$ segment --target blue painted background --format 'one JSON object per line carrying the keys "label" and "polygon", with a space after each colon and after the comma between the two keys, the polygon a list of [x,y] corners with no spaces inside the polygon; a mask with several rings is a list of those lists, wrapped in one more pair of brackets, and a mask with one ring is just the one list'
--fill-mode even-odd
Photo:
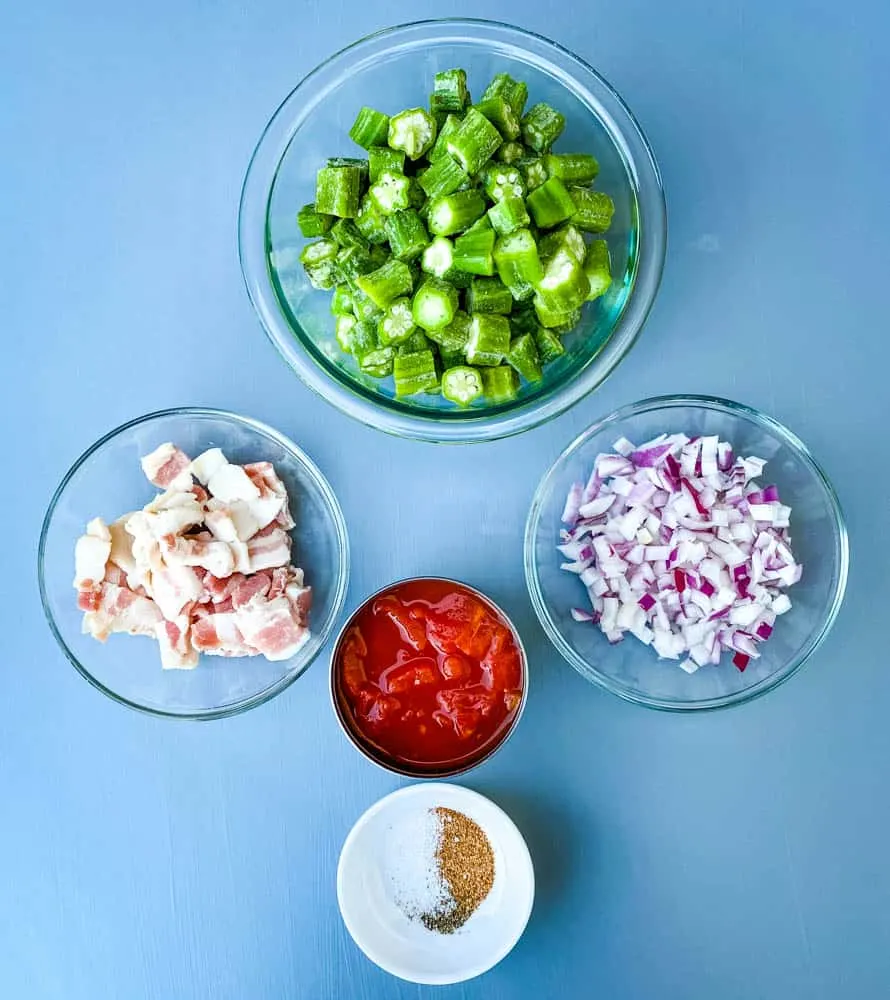
{"label": "blue painted background", "polygon": [[[475,6],[420,0],[391,13],[359,0],[158,3],[8,3],[0,19],[0,282],[3,571],[0,575],[0,996],[14,1000],[365,998],[575,998],[711,1000],[887,997],[890,980],[890,867],[887,863],[890,676],[887,653],[890,226],[885,3],[605,0],[592,4],[498,0]],[[86,685],[62,658],[42,621],[35,580],[36,534],[52,490],[72,459],[108,428],[144,411],[191,402],[234,408],[282,428],[317,460],[339,494],[351,528],[354,562],[348,606],[393,578],[426,571],[457,576],[490,592],[522,625],[534,666],[528,710],[508,749],[465,780],[507,807],[529,838],[540,889],[529,930],[510,957],[480,981],[440,992],[397,983],[368,963],[348,938],[336,911],[334,873],[341,840],[361,811],[399,783],[362,760],[344,740],[329,709],[323,660],[279,699],[240,718],[203,725],[159,722],[116,707]],[[641,343],[602,390],[550,425],[504,443],[447,450],[383,437],[342,417],[299,385],[263,337],[243,290],[236,255],[236,207],[244,169],[269,112],[318,59],[390,20],[459,13],[514,20],[572,47],[615,84],[637,114],[662,164],[670,213],[670,249],[663,288]],[[803,437],[835,480],[850,521],[853,567],[846,605],[832,635],[804,672],[765,699],[728,713],[681,719],[634,708],[591,688],[552,652],[532,616],[521,573],[521,530],[535,483],[561,447],[595,417],[635,398],[670,391],[716,392],[767,409]]]}

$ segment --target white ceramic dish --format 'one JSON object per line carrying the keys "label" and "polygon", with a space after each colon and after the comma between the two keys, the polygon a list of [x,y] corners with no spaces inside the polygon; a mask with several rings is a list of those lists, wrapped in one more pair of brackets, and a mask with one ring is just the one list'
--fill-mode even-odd
{"label": "white ceramic dish", "polygon": [[[363,814],[347,837],[341,853],[337,876],[338,903],[348,932],[368,958],[389,973],[413,983],[441,985],[466,981],[488,971],[509,953],[521,937],[530,916],[534,897],[534,874],[530,854],[521,833],[506,813],[483,795],[460,786],[442,783],[423,783],[404,788],[381,799]],[[420,922],[409,919],[397,905],[393,883],[387,871],[386,847],[399,823],[441,805],[464,813],[485,831],[495,856],[495,880],[491,892],[461,929],[448,935],[426,930]]]}

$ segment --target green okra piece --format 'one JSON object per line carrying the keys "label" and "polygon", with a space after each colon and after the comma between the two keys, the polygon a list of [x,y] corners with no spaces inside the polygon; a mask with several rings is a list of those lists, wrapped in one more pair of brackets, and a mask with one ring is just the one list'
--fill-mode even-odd
{"label": "green okra piece", "polygon": [[555,326],[550,327],[551,332],[559,336],[563,336],[569,334],[577,327],[581,320],[582,316],[582,312],[581,308],[577,308],[567,313],[563,314],[563,318],[562,322]]}
{"label": "green okra piece", "polygon": [[363,198],[355,222],[358,229],[367,240],[372,244],[378,245],[386,242],[386,233],[384,223],[386,217],[380,210],[376,202],[368,193]]}
{"label": "green okra piece", "polygon": [[482,169],[480,176],[485,193],[494,203],[509,197],[524,197],[526,190],[524,181],[518,168],[511,165],[491,162]]}
{"label": "green okra piece", "polygon": [[363,358],[379,348],[375,322],[371,320],[357,320],[350,330],[350,346],[351,352],[361,364]]}
{"label": "green okra piece", "polygon": [[335,272],[339,281],[352,282],[360,275],[369,273],[374,270],[375,266],[368,251],[358,246],[339,249],[335,262]]}
{"label": "green okra piece", "polygon": [[300,255],[300,261],[312,286],[318,289],[331,289],[337,282],[337,270],[336,266],[339,247],[335,241],[326,237],[304,247]]}
{"label": "green okra piece", "polygon": [[461,310],[457,310],[454,315],[452,322],[441,329],[428,331],[428,337],[437,344],[440,350],[451,353],[459,351],[463,357],[466,350],[470,334],[470,316]]}
{"label": "green okra piece", "polygon": [[481,372],[466,364],[448,368],[442,375],[442,395],[449,400],[463,406],[468,405],[483,395],[483,385]]}
{"label": "green okra piece", "polygon": [[486,204],[481,194],[475,190],[453,192],[449,195],[431,200],[428,213],[429,230],[435,235],[448,236],[465,230],[486,212]]}
{"label": "green okra piece", "polygon": [[538,349],[534,339],[530,332],[515,338],[511,341],[510,348],[506,356],[507,361],[527,382],[536,382],[541,380],[543,373]]}
{"label": "green okra piece", "polygon": [[341,314],[336,316],[335,321],[335,338],[342,351],[346,353],[352,353],[352,332],[357,322],[356,318],[352,315]]}
{"label": "green okra piece", "polygon": [[386,308],[378,321],[377,331],[379,343],[383,346],[393,346],[402,344],[408,341],[417,328],[413,318],[410,298],[402,297],[391,302]]}
{"label": "green okra piece", "polygon": [[560,310],[552,308],[547,300],[536,294],[534,298],[535,313],[540,325],[556,334],[564,332],[578,321],[576,310]]}
{"label": "green okra piece", "polygon": [[547,364],[555,360],[565,353],[565,348],[556,334],[549,330],[538,325],[532,335],[534,339],[542,364]]}
{"label": "green okra piece", "polygon": [[384,171],[377,180],[369,189],[369,196],[371,201],[382,215],[386,216],[398,211],[413,207],[411,203],[412,199],[411,191],[412,185],[412,179],[402,174]]}
{"label": "green okra piece", "polygon": [[501,144],[501,135],[492,123],[480,112],[471,106],[456,130],[449,137],[446,142],[446,149],[460,164],[469,175],[476,174],[491,157]]}
{"label": "green okra piece", "polygon": [[452,258],[454,267],[460,271],[471,275],[492,276],[495,270],[493,255],[496,235],[490,224],[485,228],[479,228],[473,227],[455,240]]}
{"label": "green okra piece", "polygon": [[297,221],[301,234],[306,238],[311,238],[323,236],[330,230],[335,220],[335,216],[319,213],[316,209],[315,203],[310,203],[303,206],[298,212]]}
{"label": "green okra piece", "polygon": [[541,314],[542,309],[545,315],[551,316],[561,313],[567,313],[582,306],[586,300],[590,290],[590,285],[581,263],[567,250],[559,250],[544,266],[544,272],[537,286],[535,303],[539,318],[545,327],[552,327],[560,324],[556,322],[545,322]]}
{"label": "green okra piece", "polygon": [[513,299],[519,301],[531,298],[537,284],[543,276],[543,272],[537,245],[528,229],[519,229],[514,232],[497,240],[494,250],[494,261],[501,281],[509,289]]}
{"label": "green okra piece", "polygon": [[412,304],[412,311],[415,324],[428,332],[441,329],[451,323],[458,308],[459,298],[457,290],[447,282],[434,277],[428,277],[421,284],[414,296]]}
{"label": "green okra piece", "polygon": [[528,301],[524,301],[517,304],[510,316],[511,328],[515,337],[524,333],[534,333],[540,326],[535,312],[533,303]]}
{"label": "green okra piece", "polygon": [[378,348],[367,353],[359,360],[359,367],[364,373],[376,378],[384,378],[393,375],[395,352],[392,346],[387,346]]}
{"label": "green okra piece", "polygon": [[610,286],[612,281],[610,255],[607,242],[603,240],[593,240],[587,249],[587,253],[583,265],[584,271],[591,286],[586,300],[591,301],[603,295]]}
{"label": "green okra piece", "polygon": [[408,339],[397,346],[396,351],[397,355],[415,353],[423,351],[432,351],[434,348],[434,343],[423,330],[416,329]]}
{"label": "green okra piece", "polygon": [[542,261],[548,261],[560,250],[566,250],[580,263],[584,262],[587,252],[587,245],[583,235],[578,228],[571,223],[567,223],[548,233],[539,240],[538,245],[539,254]]}
{"label": "green okra piece", "polygon": [[450,139],[460,127],[462,120],[461,116],[454,114],[448,114],[444,122],[439,129],[437,137],[433,147],[428,154],[428,158],[431,164],[434,163],[443,156],[448,155],[447,148],[447,143]]}
{"label": "green okra piece", "polygon": [[467,87],[467,79],[465,70],[457,68],[439,72],[435,74],[433,92],[430,97],[430,110],[437,121],[443,121],[448,113],[462,112],[469,103],[469,93]]}
{"label": "green okra piece", "polygon": [[404,262],[393,259],[377,269],[367,274],[361,275],[356,278],[356,284],[380,310],[384,309],[394,300],[411,292],[413,285],[413,280],[411,270]]}
{"label": "green okra piece", "polygon": [[542,158],[525,156],[516,161],[516,165],[522,176],[526,186],[527,191],[530,192],[541,186],[548,178],[548,174]]}
{"label": "green okra piece", "polygon": [[404,174],[406,157],[404,151],[392,149],[385,145],[375,145],[368,148],[369,178],[371,184],[377,183],[383,173]]}
{"label": "green okra piece", "polygon": [[520,122],[511,105],[502,96],[495,96],[478,102],[474,107],[494,125],[502,139],[506,141],[514,141],[520,136]]}
{"label": "green okra piece", "polygon": [[488,211],[488,216],[494,230],[500,235],[507,235],[528,225],[530,219],[527,211],[525,202],[522,197],[508,196],[495,203]]}
{"label": "green okra piece", "polygon": [[435,356],[431,350],[424,350],[416,352],[397,354],[394,360],[394,378],[396,395],[400,397],[434,389],[439,383],[439,377],[436,368]]}
{"label": "green okra piece", "polygon": [[472,365],[492,366],[499,365],[509,350],[510,346],[510,325],[505,316],[484,313],[471,315],[469,335],[466,350],[466,358]]}
{"label": "green okra piece", "polygon": [[485,398],[495,404],[505,403],[513,400],[517,397],[519,388],[518,376],[513,368],[506,365],[500,365],[496,367],[484,368],[481,373]]}
{"label": "green okra piece", "polygon": [[578,153],[571,153],[555,154],[549,153],[544,155],[543,161],[549,177],[557,177],[567,184],[589,185],[595,179],[599,172],[599,165],[597,159],[590,154]]}
{"label": "green okra piece", "polygon": [[469,274],[457,268],[454,261],[455,248],[450,240],[445,237],[435,237],[422,253],[421,266],[423,271],[448,282],[458,288],[468,287],[471,279]]}
{"label": "green okra piece", "polygon": [[551,228],[570,218],[574,218],[577,212],[576,204],[568,189],[559,178],[549,178],[541,186],[530,192],[526,200],[527,207],[537,226],[541,228]]}
{"label": "green okra piece", "polygon": [[366,320],[372,321],[376,323],[382,315],[382,311],[357,285],[353,279],[349,284],[353,294],[353,312],[357,320],[361,321]]}
{"label": "green okra piece", "polygon": [[467,308],[471,314],[484,313],[490,313],[508,315],[513,307],[513,298],[510,291],[498,277],[474,277],[466,294]]}
{"label": "green okra piece", "polygon": [[573,187],[568,191],[575,207],[575,211],[571,218],[575,226],[584,231],[598,233],[605,232],[611,224],[615,207],[612,198],[606,193],[579,187]]}
{"label": "green okra piece", "polygon": [[353,291],[347,283],[340,283],[335,287],[330,306],[331,313],[335,315],[353,315],[354,299]]}
{"label": "green okra piece", "polygon": [[353,219],[341,218],[331,228],[330,234],[342,248],[356,247],[369,251],[369,240],[359,229]]}
{"label": "green okra piece", "polygon": [[368,150],[372,147],[386,144],[388,135],[390,119],[386,114],[366,106],[361,108],[349,133],[350,138],[360,146]]}
{"label": "green okra piece", "polygon": [[468,175],[463,169],[449,154],[437,160],[418,179],[419,185],[430,199],[436,199],[453,193],[468,181]]}
{"label": "green okra piece", "polygon": [[430,149],[435,141],[437,128],[435,120],[424,108],[412,108],[393,116],[389,121],[388,144],[391,148],[404,151],[410,160],[416,160]]}
{"label": "green okra piece", "polygon": [[447,370],[454,367],[458,367],[466,364],[465,352],[461,350],[449,350],[440,346],[439,349],[440,362],[443,370]]}
{"label": "green okra piece", "polygon": [[551,106],[542,102],[533,106],[521,119],[521,131],[523,142],[537,153],[542,154],[546,153],[561,134],[565,127],[565,119],[563,115]]}
{"label": "green okra piece", "polygon": [[386,217],[385,228],[393,257],[405,261],[411,261],[419,257],[424,251],[429,242],[429,236],[424,223],[415,209],[410,208],[394,212],[392,215]]}
{"label": "green okra piece", "polygon": [[528,89],[525,82],[515,80],[507,73],[500,73],[495,76],[484,91],[481,98],[483,102],[493,98],[501,97],[509,103],[514,114],[517,118],[521,118],[523,114],[528,95]]}
{"label": "green okra piece", "polygon": [[354,164],[329,165],[322,168],[317,172],[315,205],[318,212],[343,218],[353,218],[358,214],[362,190],[366,174],[360,167]]}
{"label": "green okra piece", "polygon": [[498,149],[494,155],[494,159],[503,163],[511,165],[518,163],[525,155],[525,150],[521,143],[517,142],[504,142]]}

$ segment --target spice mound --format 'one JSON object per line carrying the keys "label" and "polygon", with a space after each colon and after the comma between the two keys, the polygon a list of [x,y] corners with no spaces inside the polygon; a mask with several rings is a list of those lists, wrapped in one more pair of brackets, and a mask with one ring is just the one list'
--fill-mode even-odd
{"label": "spice mound", "polygon": [[392,859],[390,870],[397,904],[409,919],[419,922],[430,931],[450,935],[463,926],[490,893],[495,879],[494,853],[487,836],[478,824],[463,813],[446,807],[435,807],[402,827],[391,841]]}

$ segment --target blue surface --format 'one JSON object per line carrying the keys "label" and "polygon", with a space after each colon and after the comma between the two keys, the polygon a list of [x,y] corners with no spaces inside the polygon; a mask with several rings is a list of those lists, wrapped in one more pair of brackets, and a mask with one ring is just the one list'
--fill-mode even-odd
{"label": "blue surface", "polygon": [[[448,997],[497,999],[604,996],[610,999],[884,998],[890,981],[890,901],[886,620],[888,530],[887,389],[890,233],[884,3],[602,1],[593,6],[501,0],[471,10],[518,22],[571,46],[609,78],[636,112],[659,157],[669,198],[670,248],[663,289],[641,343],[602,391],[550,425],[504,443],[448,450],[386,438],[346,420],[299,385],[263,337],[241,285],[235,246],[235,211],[244,168],[267,116],[294,83],[324,55],[382,24],[382,18],[467,12],[448,0],[418,0],[391,16],[357,0],[310,3],[161,3],[148,5],[25,3],[5,8],[0,36],[0,101],[4,464],[0,735],[0,995],[11,1000]],[[499,967],[471,985],[435,991],[398,983],[365,961],[338,918],[333,880],[340,843],[358,814],[399,782],[363,761],[343,739],[328,705],[324,661],[273,703],[233,720],[202,725],[155,721],[117,707],[86,685],[62,658],[42,620],[35,579],[36,540],[45,504],[68,463],[105,430],[143,411],[185,403],[217,404],[257,416],[290,434],[318,461],[340,496],[351,528],[355,564],[348,605],[392,578],[422,572],[453,574],[490,592],[522,625],[534,670],[527,713],[508,748],[465,781],[507,807],[528,837],[540,878],[537,905],[524,939]],[[635,398],[668,391],[712,391],[771,411],[806,440],[836,482],[850,522],[853,564],[847,602],[832,636],[799,676],[766,698],[731,712],[682,719],[631,707],[589,686],[553,653],[533,619],[521,573],[521,530],[535,483],[560,448],[595,417]]]}

